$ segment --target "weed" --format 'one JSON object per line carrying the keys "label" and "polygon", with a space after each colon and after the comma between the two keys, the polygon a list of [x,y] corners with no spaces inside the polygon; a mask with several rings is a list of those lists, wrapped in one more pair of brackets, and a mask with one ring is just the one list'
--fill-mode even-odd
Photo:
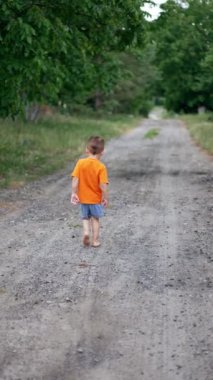
{"label": "weed", "polygon": [[150,129],[149,131],[145,133],[144,138],[148,139],[152,139],[156,137],[156,135],[157,137],[159,133],[159,129],[153,128],[155,129]]}

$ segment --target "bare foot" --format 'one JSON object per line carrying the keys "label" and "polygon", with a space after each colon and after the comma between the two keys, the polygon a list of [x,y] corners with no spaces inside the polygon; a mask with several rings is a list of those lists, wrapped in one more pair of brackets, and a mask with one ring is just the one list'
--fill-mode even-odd
{"label": "bare foot", "polygon": [[83,238],[83,244],[86,248],[87,247],[91,244],[90,243],[89,235],[84,235]]}
{"label": "bare foot", "polygon": [[94,248],[100,247],[101,243],[98,241],[94,241],[92,245],[92,247],[96,247]]}

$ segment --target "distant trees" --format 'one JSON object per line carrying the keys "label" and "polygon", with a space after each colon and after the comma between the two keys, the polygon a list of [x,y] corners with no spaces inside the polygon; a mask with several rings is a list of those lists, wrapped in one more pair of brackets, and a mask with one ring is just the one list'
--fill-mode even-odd
{"label": "distant trees", "polygon": [[[153,105],[153,99],[156,93],[156,87],[160,80],[160,74],[155,64],[155,46],[148,44],[144,48],[132,49],[119,55],[119,59],[121,63],[122,76],[114,88],[111,98],[113,103],[112,108],[112,112],[135,114],[140,114],[147,116]],[[108,100],[108,101],[110,105],[110,100]]]}
{"label": "distant trees", "polygon": [[152,38],[155,42],[156,46],[156,64],[160,69],[162,77],[161,88],[165,95],[167,108],[177,111],[194,112],[200,106],[204,106],[213,111],[213,2],[210,0],[194,0],[182,1],[168,0],[162,7],[163,11],[158,19],[152,23]]}
{"label": "distant trees", "polygon": [[102,93],[107,94],[114,88],[120,75],[120,65],[116,55],[130,46],[140,46],[144,40],[144,34],[145,22],[141,8],[143,1],[139,0],[112,0],[108,1],[102,0],[55,0],[51,1],[45,0],[0,0],[0,116],[15,115],[21,112],[30,104],[41,102],[55,104],[59,101],[64,102],[76,101],[81,102],[90,97],[94,98],[95,108],[99,107],[102,101]]}

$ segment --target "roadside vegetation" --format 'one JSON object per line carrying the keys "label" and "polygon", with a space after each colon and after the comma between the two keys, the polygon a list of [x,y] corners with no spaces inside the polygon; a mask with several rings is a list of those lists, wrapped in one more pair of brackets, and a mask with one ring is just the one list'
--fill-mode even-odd
{"label": "roadside vegetation", "polygon": [[209,153],[213,155],[213,114],[208,113],[204,114],[196,115],[187,115],[181,116],[181,120],[184,121],[185,124],[189,130],[190,134],[197,144],[198,144]]}
{"label": "roadside vegetation", "polygon": [[83,153],[85,148],[85,142],[90,135],[101,135],[107,140],[126,132],[137,125],[140,119],[135,117],[119,116],[97,119],[78,117],[60,116],[40,121],[36,124],[30,123],[7,121],[0,121],[0,187],[18,187],[31,180],[65,167],[67,163]]}
{"label": "roadside vegetation", "polygon": [[198,114],[178,114],[171,111],[163,110],[162,115],[163,119],[179,119],[183,121],[189,132],[194,141],[202,148],[208,152],[209,154],[213,155],[213,114],[209,112]]}

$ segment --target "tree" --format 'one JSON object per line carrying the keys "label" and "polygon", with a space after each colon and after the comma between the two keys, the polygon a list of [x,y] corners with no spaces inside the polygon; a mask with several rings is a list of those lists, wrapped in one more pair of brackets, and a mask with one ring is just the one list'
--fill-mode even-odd
{"label": "tree", "polygon": [[196,111],[199,106],[203,105],[213,110],[212,97],[209,93],[211,85],[206,86],[207,82],[211,82],[212,69],[211,62],[213,42],[213,33],[212,29],[213,21],[213,5],[212,1],[206,0],[197,0],[181,1],[169,0],[161,6],[163,11],[158,20],[152,23],[153,28],[152,37],[155,42],[156,40],[157,50],[156,61],[162,73],[162,85],[165,95],[167,108],[177,111]]}
{"label": "tree", "polygon": [[0,97],[1,101],[0,116],[15,115],[27,104],[34,101],[43,101],[56,99],[58,90],[62,85],[65,73],[65,68],[60,57],[66,54],[68,42],[70,37],[66,27],[53,11],[51,5],[35,3],[31,1],[15,0],[17,1],[8,0],[0,2],[0,23],[1,27],[0,50]]}
{"label": "tree", "polygon": [[[85,63],[78,66],[78,73],[83,80],[77,83],[73,86],[72,73],[74,67],[70,65],[70,58],[68,53],[66,66],[69,67],[69,74],[66,81],[66,96],[67,102],[71,89],[72,95],[71,101],[78,99],[80,94],[80,100],[88,98],[96,110],[101,106],[104,96],[112,92],[113,89],[120,77],[120,64],[115,53],[122,51],[133,45],[136,46],[144,43],[146,22],[141,7],[144,1],[136,0],[131,0],[117,1],[113,0],[106,2],[105,0],[97,1],[87,1],[80,2],[75,1],[67,15],[67,23],[69,23],[74,37],[72,44],[76,49],[83,44],[83,57],[79,60]],[[80,83],[82,92],[78,89]],[[75,24],[75,29],[72,28]]]}

